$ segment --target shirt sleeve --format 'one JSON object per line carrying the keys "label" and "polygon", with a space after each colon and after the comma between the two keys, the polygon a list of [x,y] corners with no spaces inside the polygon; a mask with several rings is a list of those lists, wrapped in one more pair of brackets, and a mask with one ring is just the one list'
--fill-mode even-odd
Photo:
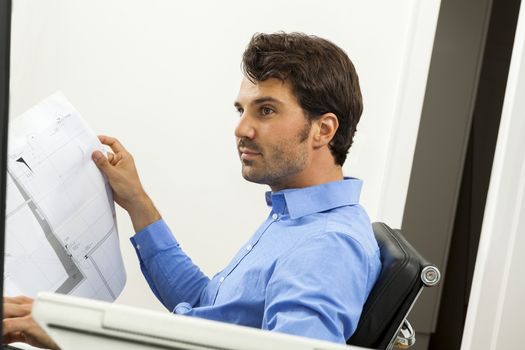
{"label": "shirt sleeve", "polygon": [[199,269],[183,251],[163,219],[160,219],[137,233],[131,240],[138,256],[142,272],[152,291],[168,310],[173,310],[177,304],[184,302],[188,303],[193,307],[199,306],[200,297],[209,282],[209,278]]}
{"label": "shirt sleeve", "polygon": [[277,262],[266,292],[266,306],[262,325],[263,329],[304,336],[335,342],[344,343],[355,330],[371,284],[368,280],[371,267],[371,259],[358,241],[345,234],[329,232],[321,234],[293,248],[291,252]]}

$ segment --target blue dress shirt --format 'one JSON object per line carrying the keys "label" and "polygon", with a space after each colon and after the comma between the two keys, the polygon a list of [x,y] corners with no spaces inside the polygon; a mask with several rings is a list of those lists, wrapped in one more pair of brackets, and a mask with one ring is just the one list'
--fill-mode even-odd
{"label": "blue dress shirt", "polygon": [[358,202],[362,181],[352,178],[309,187],[266,193],[266,200],[271,209],[268,217],[256,232],[234,257],[227,267],[210,280],[186,255],[162,219],[148,226],[131,238],[138,255],[142,271],[153,292],[166,307],[176,313],[342,343],[355,331],[364,303],[379,274],[381,267],[377,243],[374,238],[369,218]]}

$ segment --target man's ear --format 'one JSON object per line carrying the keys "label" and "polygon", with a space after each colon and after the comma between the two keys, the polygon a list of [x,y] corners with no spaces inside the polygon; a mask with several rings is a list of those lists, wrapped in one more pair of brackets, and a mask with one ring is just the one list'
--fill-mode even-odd
{"label": "man's ear", "polygon": [[328,145],[332,140],[338,128],[339,124],[337,116],[333,113],[325,113],[315,121],[315,127],[313,140],[313,144],[314,148],[319,148]]}

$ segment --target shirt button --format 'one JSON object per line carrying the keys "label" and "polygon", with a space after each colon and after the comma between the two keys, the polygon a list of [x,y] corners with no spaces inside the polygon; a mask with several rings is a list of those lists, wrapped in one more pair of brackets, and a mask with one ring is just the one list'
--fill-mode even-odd
{"label": "shirt button", "polygon": [[277,220],[279,217],[280,216],[276,213],[275,212],[272,216],[273,221],[274,220]]}
{"label": "shirt button", "polygon": [[138,245],[136,246],[137,250],[140,250],[141,246],[140,248],[140,245]]}
{"label": "shirt button", "polygon": [[222,283],[224,281],[225,277],[222,277],[219,279],[219,283]]}
{"label": "shirt button", "polygon": [[253,246],[252,245],[248,245],[246,248],[247,251],[251,251]]}

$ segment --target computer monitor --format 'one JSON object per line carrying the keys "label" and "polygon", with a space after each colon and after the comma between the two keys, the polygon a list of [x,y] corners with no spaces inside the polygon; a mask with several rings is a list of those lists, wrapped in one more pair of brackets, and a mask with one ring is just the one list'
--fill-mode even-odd
{"label": "computer monitor", "polygon": [[142,309],[110,303],[51,293],[40,293],[35,301],[33,308],[33,316],[60,346],[64,350],[161,350],[219,350],[268,350],[365,350],[365,348],[313,339],[237,325],[192,317]]}
{"label": "computer monitor", "polygon": [[[11,15],[11,0],[0,0],[0,261],[0,271],[3,277],[4,248],[5,217],[6,199],[6,174],[8,125],[9,115],[9,90],[10,56]],[[0,281],[0,290],[3,295],[3,278]],[[2,311],[3,304],[0,304],[0,315]],[[0,332],[2,325],[0,322]]]}

